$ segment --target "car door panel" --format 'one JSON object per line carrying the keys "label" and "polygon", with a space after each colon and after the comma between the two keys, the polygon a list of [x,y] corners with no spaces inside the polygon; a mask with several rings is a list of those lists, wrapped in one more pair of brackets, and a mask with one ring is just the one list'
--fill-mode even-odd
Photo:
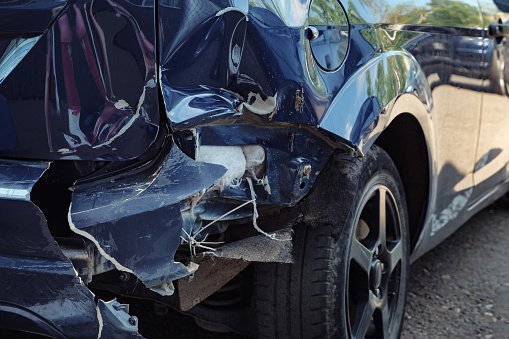
{"label": "car door panel", "polygon": [[506,38],[502,35],[496,36],[490,35],[490,24],[497,24],[508,20],[509,16],[501,11],[492,1],[481,1],[483,16],[483,22],[485,35],[483,43],[484,55],[483,63],[481,68],[483,72],[483,88],[482,117],[480,125],[479,143],[476,158],[476,165],[474,171],[474,178],[476,187],[473,198],[482,199],[491,192],[494,187],[507,179],[507,164],[509,160],[509,138],[506,130],[509,125],[509,111],[504,108],[509,106],[509,88],[506,65],[506,61],[509,55],[506,46]]}
{"label": "car door panel", "polygon": [[[431,1],[427,3],[410,3],[402,1],[380,2],[353,1],[348,3],[348,11],[352,32],[358,31],[374,48],[373,59],[392,53],[407,52],[419,65],[425,80],[423,85],[431,90],[431,100],[428,109],[435,136],[432,169],[428,214],[426,219],[423,240],[424,246],[416,251],[424,251],[434,246],[454,231],[465,219],[465,213],[474,188],[473,172],[477,147],[482,96],[483,76],[479,70],[482,63],[483,53],[480,47],[483,42],[482,17],[476,1]],[[360,114],[347,110],[343,115],[325,116],[321,123],[321,127],[334,131],[334,125],[345,130],[335,130],[338,135],[353,132],[352,128],[346,129],[347,126],[357,126],[355,122],[348,124],[346,119],[350,113],[357,119]],[[380,83],[373,87],[385,88],[377,93],[388,93],[393,87],[391,80],[396,68],[389,72],[387,67],[379,67]],[[353,38],[349,58],[362,47]],[[390,108],[390,101],[379,101],[381,109]],[[336,100],[345,108],[347,100]],[[417,94],[420,90],[411,88],[411,92]],[[367,21],[376,25],[365,25]],[[354,101],[360,99],[354,96]],[[342,95],[341,89],[338,96]]]}

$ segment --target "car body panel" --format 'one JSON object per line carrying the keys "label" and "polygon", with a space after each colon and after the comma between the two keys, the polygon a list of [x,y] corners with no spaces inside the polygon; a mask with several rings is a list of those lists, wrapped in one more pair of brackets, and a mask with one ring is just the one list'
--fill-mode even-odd
{"label": "car body panel", "polygon": [[63,0],[46,0],[38,1],[23,0],[19,1],[6,1],[1,4],[0,19],[2,23],[2,33],[5,35],[28,37],[43,34],[52,25],[55,20],[67,6],[67,1]]}
{"label": "car body panel", "polygon": [[[315,180],[336,151],[362,157],[398,117],[411,115],[423,131],[429,163],[427,206],[413,260],[442,241],[482,206],[504,192],[507,165],[505,140],[496,123],[508,118],[492,110],[507,101],[505,94],[485,87],[490,81],[490,58],[500,58],[501,46],[490,42],[486,32],[486,21],[476,1],[450,0],[419,3],[349,0],[340,3],[348,16],[349,28],[338,22],[349,43],[341,42],[341,67],[327,71],[314,55],[308,32],[310,0],[75,0],[54,2],[36,1],[41,18],[27,25],[16,25],[25,1],[7,10],[0,4],[0,30],[9,33],[0,37],[0,158],[22,159],[0,163],[0,200],[1,227],[9,232],[0,245],[0,258],[18,257],[4,265],[6,274],[14,274],[8,288],[13,288],[23,272],[12,272],[29,258],[49,250],[45,268],[32,276],[48,281],[49,290],[43,292],[46,302],[58,302],[59,283],[66,285],[72,298],[69,310],[84,308],[83,316],[67,328],[64,320],[51,318],[45,309],[34,309],[28,300],[4,293],[0,300],[34,312],[66,336],[73,336],[83,324],[93,337],[100,331],[96,307],[111,316],[111,307],[95,300],[79,276],[89,283],[93,276],[112,269],[136,276],[148,288],[162,296],[174,293],[173,282],[200,269],[193,260],[197,250],[211,250],[206,240],[238,222],[272,241],[284,240],[257,224],[257,216],[290,209],[297,211],[290,223],[275,226],[280,229],[308,219],[298,208],[312,190]],[[51,172],[64,162],[77,167],[62,195],[63,225],[55,225],[44,219],[53,211],[34,205],[27,192],[48,182],[60,172]],[[77,267],[81,257],[65,251],[60,233],[91,245],[79,253],[102,262],[93,268]],[[27,234],[20,236],[14,226],[22,220],[8,208],[14,204],[25,210]],[[21,178],[20,195],[10,186]],[[122,333],[138,336],[127,324]],[[26,296],[34,303],[41,302],[32,292]],[[12,254],[12,238],[20,242]],[[125,314],[110,317],[122,322]],[[333,24],[320,32],[337,29]],[[314,1],[326,7],[324,0]]]}
{"label": "car body panel", "polygon": [[[347,97],[354,97],[358,107],[346,107],[347,114],[338,113],[342,108],[332,108],[326,114],[321,126],[353,141],[355,145],[371,144],[389,124],[399,112],[391,112],[392,104],[401,94],[407,92],[421,99],[422,107],[408,107],[409,113],[416,115],[418,111],[427,111],[432,124],[420,125],[427,140],[431,168],[430,189],[428,209],[420,239],[413,253],[414,259],[439,243],[464,222],[461,213],[466,210],[474,186],[473,173],[481,112],[481,92],[477,90],[482,86],[483,74],[474,72],[481,66],[483,53],[475,52],[469,54],[468,63],[458,63],[457,59],[465,59],[465,41],[483,44],[482,16],[476,1],[445,1],[423,5],[398,2],[383,5],[381,11],[378,3],[348,2],[348,9],[352,32],[358,29],[372,50],[368,53],[362,53],[377,71],[378,77],[371,76],[371,88],[359,91],[368,81],[359,80],[360,86],[344,87],[345,93],[340,93],[336,98],[338,103],[349,104]],[[355,135],[351,126],[362,126],[364,133]],[[449,12],[453,7],[460,13],[469,13],[468,17]],[[390,61],[391,56],[399,54],[400,61]],[[356,41],[351,41],[350,54],[355,47]],[[364,72],[359,72],[359,77],[368,77]],[[364,110],[361,104],[371,102],[376,104],[366,104]],[[461,79],[466,73],[469,79]],[[367,21],[371,25],[361,25]],[[474,90],[468,88],[473,83]],[[461,120],[462,128],[457,126]],[[343,94],[345,99],[339,98]]]}
{"label": "car body panel", "polygon": [[[508,96],[508,74],[509,68],[505,66],[509,56],[505,38],[494,38],[486,34],[484,44],[486,50],[484,63],[487,69],[483,85],[483,100],[481,125],[474,177],[476,186],[473,196],[477,199],[483,199],[484,192],[492,191],[499,184],[508,179],[507,166],[509,159],[508,148],[509,142],[505,129],[500,126],[507,126],[509,117],[507,113]],[[499,22],[507,22],[509,16],[498,9],[493,2],[482,2],[484,17],[484,26],[485,32],[489,32],[489,24]]]}
{"label": "car body panel", "polygon": [[2,231],[0,242],[0,271],[3,289],[0,293],[0,328],[18,330],[47,335],[57,338],[139,338],[137,323],[134,325],[118,320],[129,316],[121,304],[115,301],[106,303],[99,299],[96,306],[95,296],[82,281],[72,263],[51,234],[43,213],[32,200],[31,193],[35,184],[51,165],[47,162],[11,161],[4,160],[0,162],[0,211]]}
{"label": "car body panel", "polygon": [[163,163],[135,174],[135,177],[127,176],[113,180],[75,185],[69,218],[73,231],[93,241],[102,254],[112,262],[118,270],[135,274],[146,286],[162,294],[172,294],[164,291],[166,284],[193,273],[192,267],[187,267],[173,259],[181,241],[180,234],[184,231],[191,235],[198,230],[185,227],[181,210],[187,207],[185,202],[190,200],[204,189],[211,187],[226,171],[222,166],[193,162],[174,145]]}
{"label": "car body panel", "polygon": [[[49,163],[11,162],[4,161],[0,164],[1,196],[0,213],[2,217],[1,258],[2,291],[0,297],[2,306],[15,305],[17,310],[26,311],[42,319],[42,325],[36,326],[50,328],[61,337],[65,335],[72,337],[97,337],[99,326],[93,294],[81,283],[71,262],[62,252],[50,233],[42,213],[30,198],[30,192],[37,181],[49,167]],[[9,327],[9,324],[2,323],[1,327]],[[28,324],[36,322],[27,320]]]}
{"label": "car body panel", "polygon": [[[135,158],[144,153],[155,140],[159,127],[159,115],[156,82],[154,41],[155,43],[154,1],[16,1],[1,6],[2,15],[11,18],[1,23],[7,25],[8,35],[1,38],[0,49],[3,56],[0,63],[1,120],[9,122],[8,133],[0,140],[0,157],[38,159],[125,160]],[[31,25],[21,25],[18,19],[22,16]],[[34,14],[38,18],[29,20]],[[17,56],[13,65],[13,54]]]}

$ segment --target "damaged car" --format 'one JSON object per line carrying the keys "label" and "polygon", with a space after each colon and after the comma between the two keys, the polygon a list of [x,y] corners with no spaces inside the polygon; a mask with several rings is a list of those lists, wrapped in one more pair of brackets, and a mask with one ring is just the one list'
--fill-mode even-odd
{"label": "damaged car", "polygon": [[103,295],[115,295],[121,300],[151,300],[192,316],[204,328],[266,338],[398,338],[401,332],[410,263],[443,241],[475,213],[509,191],[508,80],[506,40],[508,1],[447,0],[418,2],[371,0],[11,0],[0,3],[0,328],[58,338],[141,338],[137,318],[129,313],[129,305]]}

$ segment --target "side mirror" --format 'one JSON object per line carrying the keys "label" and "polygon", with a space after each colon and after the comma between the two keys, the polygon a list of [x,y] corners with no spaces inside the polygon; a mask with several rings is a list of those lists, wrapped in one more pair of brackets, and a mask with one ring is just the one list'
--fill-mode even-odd
{"label": "side mirror", "polygon": [[509,0],[493,0],[495,4],[498,8],[501,11],[505,12],[509,12]]}

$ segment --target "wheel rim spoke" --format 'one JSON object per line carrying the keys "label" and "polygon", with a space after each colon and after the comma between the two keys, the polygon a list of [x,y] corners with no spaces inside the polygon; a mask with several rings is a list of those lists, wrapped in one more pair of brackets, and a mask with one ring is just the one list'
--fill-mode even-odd
{"label": "wheel rim spoke", "polygon": [[403,254],[403,250],[401,241],[398,241],[394,247],[389,251],[388,252],[387,257],[385,260],[387,267],[386,269],[387,271],[388,276],[391,276],[394,270],[402,259]]}
{"label": "wheel rim spoke", "polygon": [[389,338],[389,334],[390,318],[389,306],[387,302],[385,302],[381,309],[381,318],[379,323],[381,328],[380,329],[379,333],[383,334],[382,335],[382,338]]}
{"label": "wheel rim spoke", "polygon": [[382,247],[384,250],[386,247],[386,234],[387,212],[386,191],[383,187],[378,190],[379,206],[378,210],[379,218],[379,229],[378,238],[379,244],[383,246]]}
{"label": "wheel rim spoke", "polygon": [[371,325],[372,319],[375,309],[373,302],[374,294],[370,293],[367,303],[359,306],[357,310],[356,320],[353,329],[353,334],[352,332],[354,338],[363,338],[365,337],[370,325]]}
{"label": "wheel rim spoke", "polygon": [[373,255],[373,252],[371,251],[356,239],[353,239],[352,245],[351,248],[351,258],[356,261],[359,266],[367,273],[369,274],[372,255]]}

